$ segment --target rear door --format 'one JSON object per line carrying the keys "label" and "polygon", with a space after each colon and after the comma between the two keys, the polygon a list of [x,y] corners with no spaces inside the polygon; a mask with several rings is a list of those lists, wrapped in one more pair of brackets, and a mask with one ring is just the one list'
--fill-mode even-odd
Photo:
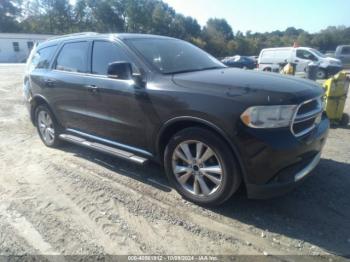
{"label": "rear door", "polygon": [[89,118],[87,120],[92,134],[124,145],[129,145],[139,148],[146,148],[146,135],[140,135],[145,133],[145,116],[142,107],[145,100],[146,89],[135,87],[133,80],[124,80],[108,78],[107,73],[108,64],[115,62],[129,62],[134,65],[136,63],[130,57],[122,45],[116,42],[104,40],[95,40],[92,45],[91,66],[91,74],[85,78],[92,91],[88,93],[86,101],[87,110]]}
{"label": "rear door", "polygon": [[[24,80],[24,95],[28,100],[32,94],[30,92],[30,88],[32,89],[33,95],[36,95],[37,93],[42,94],[46,91],[46,81],[45,83],[46,78],[52,58],[57,48],[57,45],[50,45],[52,46],[47,46],[38,49],[34,49],[29,57]],[[48,92],[46,95],[49,96]],[[46,98],[49,99],[49,97]]]}
{"label": "rear door", "polygon": [[47,75],[45,80],[47,89],[50,90],[51,104],[54,108],[61,123],[65,128],[72,128],[84,131],[88,130],[88,126],[86,124],[87,113],[85,109],[85,100],[87,95],[86,80],[86,76],[88,69],[88,56],[90,45],[90,41],[76,41],[72,42],[67,42],[62,45],[53,65],[53,69]]}

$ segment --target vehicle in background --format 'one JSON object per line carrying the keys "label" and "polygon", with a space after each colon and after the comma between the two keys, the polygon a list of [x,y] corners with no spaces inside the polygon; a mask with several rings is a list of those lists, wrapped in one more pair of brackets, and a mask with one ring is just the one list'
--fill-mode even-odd
{"label": "vehicle in background", "polygon": [[335,53],[335,58],[339,59],[342,63],[344,68],[350,69],[350,45],[341,45],[337,47]]}
{"label": "vehicle in background", "polygon": [[249,56],[249,58],[251,58],[255,63],[255,68],[257,66],[258,56]]}
{"label": "vehicle in background", "polygon": [[340,60],[335,58],[327,57],[316,49],[305,47],[281,47],[279,48],[271,48],[263,49],[260,53],[258,60],[258,69],[264,71],[272,71],[277,65],[289,62],[296,64],[296,73],[301,72],[305,72],[307,65],[311,62],[315,62],[319,63],[319,69],[317,73],[317,79],[324,79],[331,75],[338,73],[342,68],[342,64]]}
{"label": "vehicle in background", "polygon": [[252,69],[256,68],[256,63],[251,57],[237,55],[232,57],[227,57],[221,60],[221,62],[225,64],[226,66],[238,68],[248,69]]}

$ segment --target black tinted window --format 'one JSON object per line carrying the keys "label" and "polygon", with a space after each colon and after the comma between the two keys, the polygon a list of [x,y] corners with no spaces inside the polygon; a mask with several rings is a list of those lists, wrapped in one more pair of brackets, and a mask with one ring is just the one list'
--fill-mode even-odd
{"label": "black tinted window", "polygon": [[59,70],[73,72],[80,72],[84,73],[87,72],[87,64],[88,42],[77,42],[75,43],[68,43],[64,45],[57,59],[56,64],[56,69]]}
{"label": "black tinted window", "polygon": [[128,62],[129,60],[126,55],[121,48],[114,43],[110,42],[102,41],[95,41],[93,46],[92,65],[92,73],[95,74],[103,75],[107,75],[107,71],[108,65],[109,64],[113,62],[123,61],[127,61]]}
{"label": "black tinted window", "polygon": [[41,49],[37,51],[36,52],[31,61],[30,65],[31,69],[37,68],[40,69],[46,69],[49,67],[50,61],[51,58],[55,50],[56,46],[49,46],[51,47],[46,47]]}

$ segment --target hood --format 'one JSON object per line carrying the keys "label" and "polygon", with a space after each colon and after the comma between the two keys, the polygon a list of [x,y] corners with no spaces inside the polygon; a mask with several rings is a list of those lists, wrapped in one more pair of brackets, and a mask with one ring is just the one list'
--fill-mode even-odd
{"label": "hood", "polygon": [[173,76],[173,80],[177,85],[199,91],[200,93],[206,92],[215,95],[223,95],[234,98],[238,100],[249,97],[254,97],[254,101],[261,100],[260,103],[277,104],[298,103],[322,95],[323,91],[321,87],[313,81],[305,80],[292,76],[287,76],[274,73],[251,70],[245,70],[234,68],[219,69],[177,74]]}
{"label": "hood", "polygon": [[341,60],[339,59],[334,58],[330,57],[326,57],[325,59],[330,62],[336,64],[341,64]]}

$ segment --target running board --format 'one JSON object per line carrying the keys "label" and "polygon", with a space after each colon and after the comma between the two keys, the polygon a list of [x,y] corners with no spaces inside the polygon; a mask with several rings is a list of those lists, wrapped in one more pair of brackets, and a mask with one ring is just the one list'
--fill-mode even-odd
{"label": "running board", "polygon": [[60,139],[76,144],[92,149],[98,151],[112,155],[118,157],[132,161],[141,165],[145,163],[148,159],[141,157],[129,152],[118,149],[102,144],[95,142],[90,141],[80,137],[68,134],[60,134],[59,137]]}

